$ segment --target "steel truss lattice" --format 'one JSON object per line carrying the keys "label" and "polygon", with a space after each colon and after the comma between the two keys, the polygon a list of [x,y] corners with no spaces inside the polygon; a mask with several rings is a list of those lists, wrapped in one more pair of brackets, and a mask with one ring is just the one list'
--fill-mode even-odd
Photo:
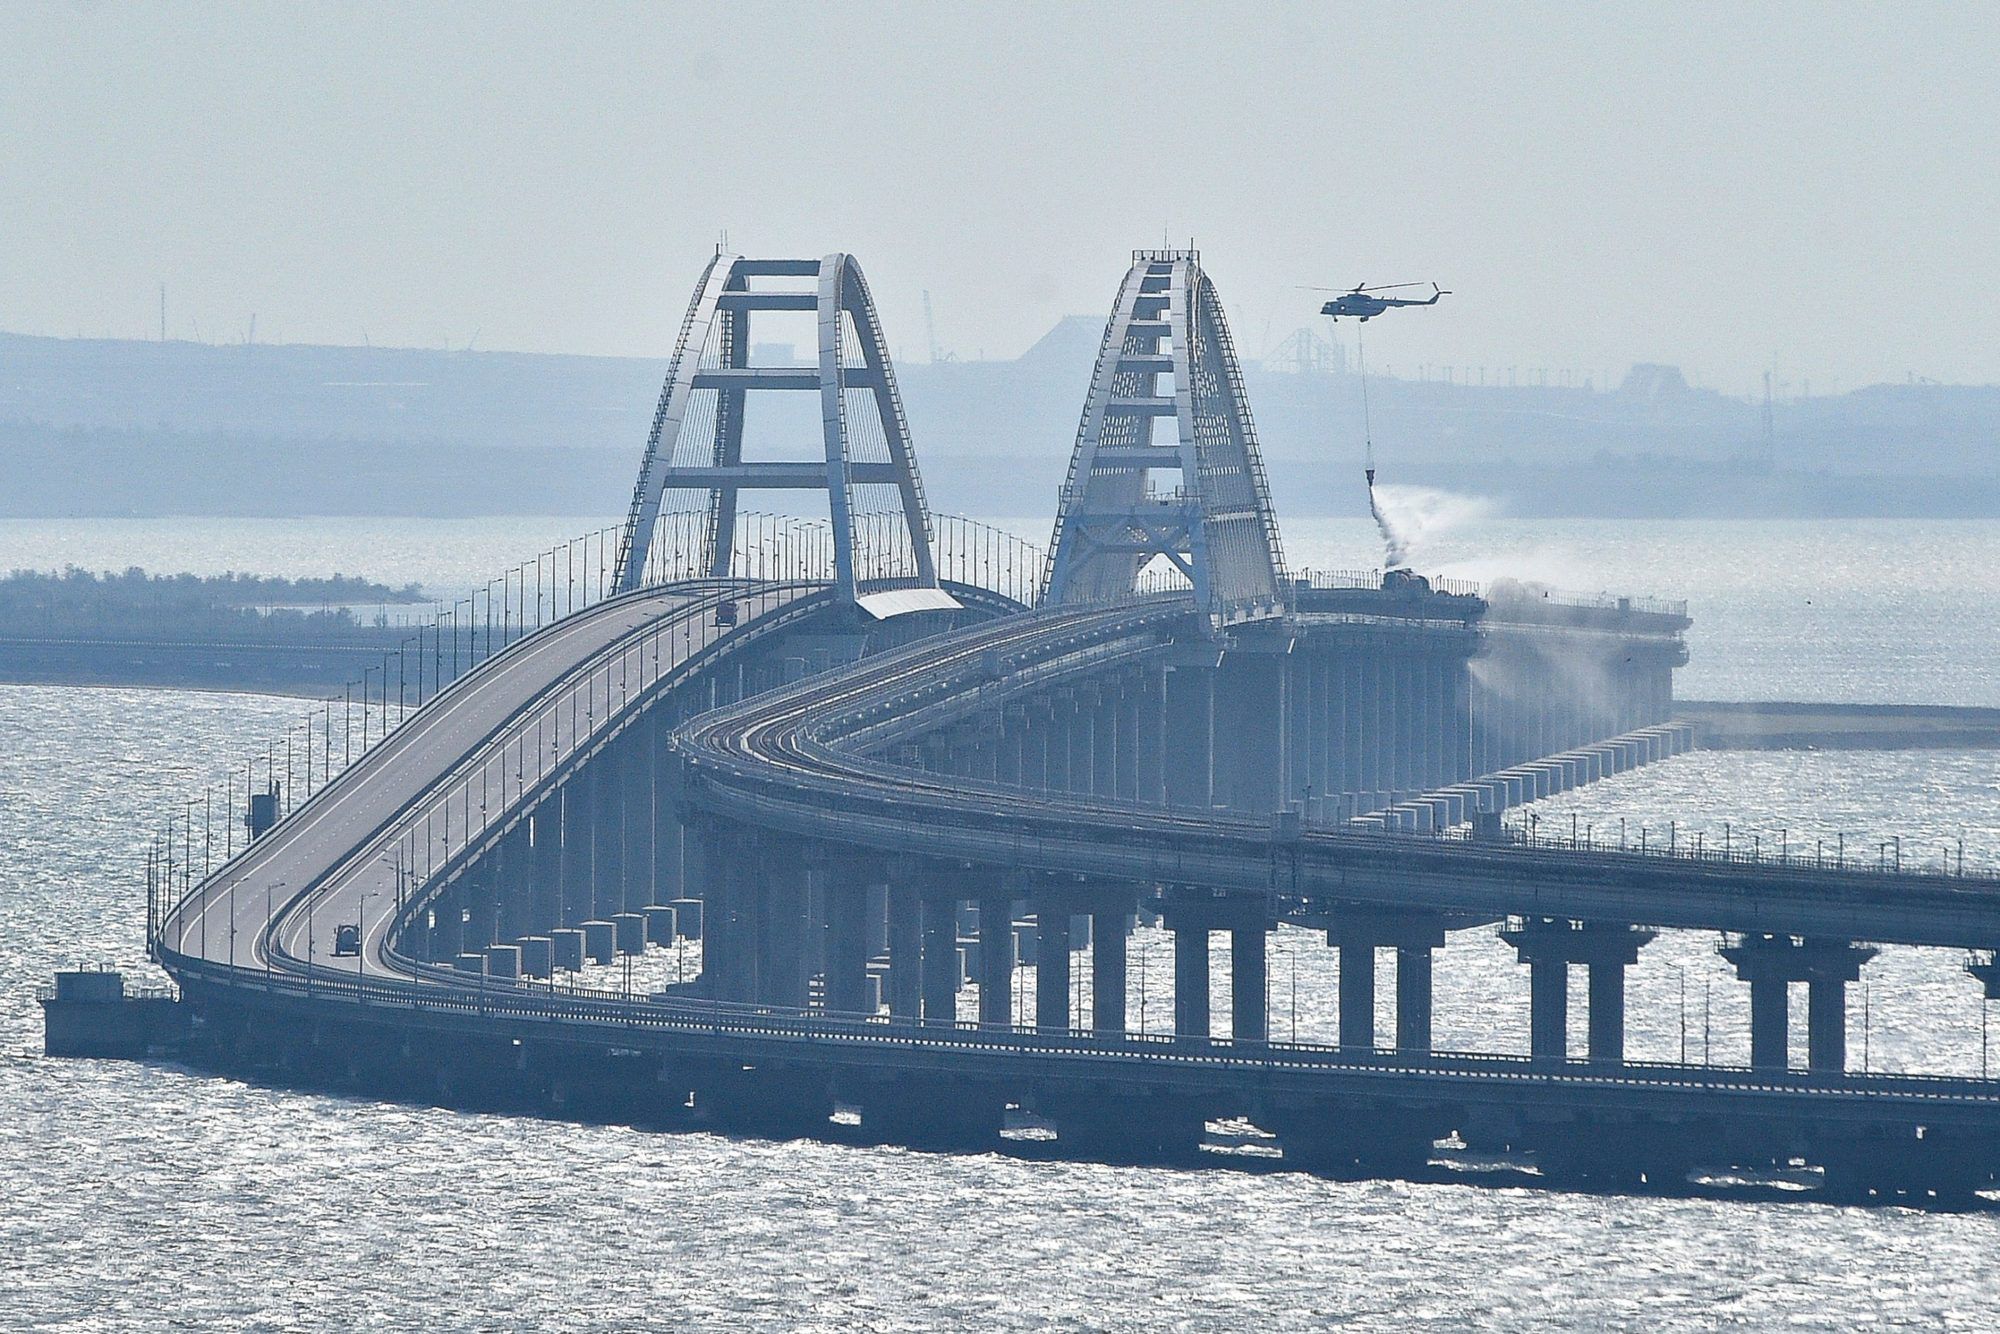
{"label": "steel truss lattice", "polygon": [[[880,324],[861,270],[850,255],[835,253],[820,259],[757,259],[717,253],[702,276],[684,320],[649,435],[620,550],[617,587],[623,592],[645,585],[666,496],[682,492],[697,508],[706,497],[706,530],[697,537],[700,572],[719,577],[730,574],[740,495],[743,490],[823,490],[833,536],[833,579],[840,596],[854,601],[864,588],[938,588],[928,514],[909,432]],[[745,412],[753,391],[818,393],[822,455],[808,461],[745,461]],[[751,365],[750,326],[754,313],[781,311],[815,314],[818,360],[807,366]]]}
{"label": "steel truss lattice", "polygon": [[[1188,580],[1198,605],[1219,624],[1282,614],[1286,582],[1279,536],[1237,358],[1216,293],[1193,250],[1137,251],[1119,292],[1098,356],[1055,526],[1044,605],[1101,601],[1130,595],[1147,565],[1162,556]],[[1152,474],[1171,471],[1179,475],[1172,488],[1159,488]]]}

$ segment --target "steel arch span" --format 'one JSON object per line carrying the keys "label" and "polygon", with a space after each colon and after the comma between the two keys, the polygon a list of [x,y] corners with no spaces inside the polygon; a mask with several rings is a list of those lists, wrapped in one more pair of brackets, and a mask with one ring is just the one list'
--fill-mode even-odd
{"label": "steel arch span", "polygon": [[[855,602],[869,587],[938,590],[928,510],[885,339],[862,271],[851,255],[836,252],[819,259],[762,259],[716,253],[695,288],[656,408],[620,548],[617,587],[623,592],[672,578],[729,576],[741,493],[747,489],[825,491],[832,534],[832,578],[840,598]],[[816,393],[823,450],[817,459],[745,461],[745,425],[753,393]],[[807,312],[815,317],[817,357],[811,365],[752,365],[751,318],[759,312]],[[937,606],[955,605],[936,590]],[[685,503],[665,504],[676,493]]]}
{"label": "steel arch span", "polygon": [[[1274,616],[1284,609],[1285,569],[1278,531],[1237,358],[1214,287],[1202,270],[1196,250],[1135,251],[1101,344],[1051,542],[1052,558],[1043,605],[1090,603],[1130,595],[1147,565],[1162,556],[1189,582],[1198,606],[1218,623]],[[1152,474],[1177,472],[1177,484],[1161,490]]]}

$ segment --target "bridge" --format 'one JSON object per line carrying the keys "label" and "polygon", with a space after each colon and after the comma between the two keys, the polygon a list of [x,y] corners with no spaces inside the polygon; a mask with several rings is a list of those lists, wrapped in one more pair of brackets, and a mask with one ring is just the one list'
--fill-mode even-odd
{"label": "bridge", "polygon": [[[715,258],[698,284],[668,373],[625,527],[591,556],[562,548],[493,583],[338,716],[334,705],[171,824],[149,855],[148,940],[198,1022],[186,1049],[213,1063],[393,1091],[777,1133],[823,1133],[836,1114],[885,1141],[990,1149],[1024,1120],[1053,1131],[1061,1151],[1110,1158],[1185,1159],[1215,1121],[1241,1119],[1269,1133],[1288,1164],[1336,1174],[1423,1173],[1440,1141],[1521,1152],[1551,1181],[1679,1190],[1694,1171],[1766,1174],[1805,1165],[1841,1197],[1966,1202],[2000,1166],[2000,1080],[1853,1072],[1846,1049],[1847,990],[1884,942],[1979,951],[1969,983],[2000,995],[2000,880],[1978,875],[1696,847],[1525,837],[1500,821],[1504,808],[1671,755],[1688,743],[1671,702],[1688,617],[1678,605],[1289,570],[1222,309],[1194,251],[1139,251],[1120,287],[1095,367],[1049,551],[929,510],[878,320],[855,261]],[[1662,927],[1717,931],[1751,998],[1750,1066],[1637,1063],[1624,1056],[1626,971]],[[1527,1056],[1436,1049],[1432,962],[1455,931],[1498,923],[1525,967],[1531,1018]],[[1280,923],[1320,930],[1339,959],[1337,1042],[1277,1041],[1269,1031],[1268,939]],[[1127,947],[1138,920],[1172,933],[1171,1028],[1133,1029]],[[812,321],[818,356],[809,366],[753,365],[750,323],[787,314]],[[767,402],[805,404],[816,455],[784,462],[745,444]],[[584,985],[604,965],[657,960],[662,946],[697,965],[661,984]],[[744,490],[823,491],[824,523],[743,511]],[[1211,1022],[1212,948],[1227,938],[1229,1031]],[[1395,950],[1393,1033],[1376,1031],[1377,959]],[[1791,1064],[1790,984],[1808,990],[1807,1063]],[[1587,971],[1586,1043],[1571,1050],[1570,968]]]}

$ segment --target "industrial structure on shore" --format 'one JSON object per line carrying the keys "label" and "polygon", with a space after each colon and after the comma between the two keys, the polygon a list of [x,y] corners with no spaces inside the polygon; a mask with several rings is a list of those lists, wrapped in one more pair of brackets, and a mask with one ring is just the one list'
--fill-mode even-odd
{"label": "industrial structure on shore", "polygon": [[[1690,737],[1672,716],[1684,607],[1434,585],[1415,575],[1312,576],[1289,569],[1222,309],[1193,251],[1138,251],[1105,328],[1049,553],[928,511],[885,344],[854,260],[714,259],[685,318],[614,562],[592,582],[551,558],[502,582],[500,609],[438,633],[363,712],[361,749],[334,719],[265,756],[224,807],[248,810],[251,837],[185,819],[154,846],[148,941],[201,1023],[186,1048],[202,1059],[343,1085],[773,1133],[823,1132],[838,1107],[883,1140],[994,1147],[1012,1118],[1036,1117],[1066,1152],[1147,1160],[1191,1154],[1211,1121],[1240,1117],[1273,1134],[1286,1162],[1332,1173],[1423,1172],[1440,1139],[1527,1152],[1551,1180],[1672,1189],[1693,1170],[1819,1167],[1829,1193],[1966,1200],[2000,1169],[2000,1081],[1854,1073],[1846,1055],[1846,992],[1880,942],[1985,950],[2000,943],[2000,882],[1973,876],[1504,832],[1504,808],[1676,753]],[[1625,972],[1660,927],[1718,930],[1752,1000],[1750,1067],[1626,1061]],[[1435,1050],[1431,964],[1454,930],[1499,922],[1525,968],[1532,1013],[1528,1056]],[[1321,929],[1340,956],[1337,1043],[1277,1042],[1269,1032],[1268,937],[1281,922]],[[1134,1027],[1126,946],[1140,918],[1173,933],[1170,1027]],[[577,969],[699,938],[699,972],[654,992],[577,986]],[[768,459],[744,443],[753,403],[808,400],[824,447],[805,460]],[[152,1019],[104,1036],[115,1003],[76,982],[50,1001],[51,1047],[146,1040]],[[749,325],[769,311],[811,317],[819,334],[812,365],[754,365]],[[751,517],[738,500],[751,489],[824,491],[826,524]],[[1787,994],[1794,981],[1810,991],[1806,1067],[1791,1068]],[[1226,936],[1228,1031],[1212,1022],[1210,972],[1215,933]],[[1393,1033],[1376,1031],[1377,958],[1395,950]],[[1572,1052],[1570,966],[1588,970],[1586,1043]],[[1032,1013],[1014,1002],[1032,972]]]}

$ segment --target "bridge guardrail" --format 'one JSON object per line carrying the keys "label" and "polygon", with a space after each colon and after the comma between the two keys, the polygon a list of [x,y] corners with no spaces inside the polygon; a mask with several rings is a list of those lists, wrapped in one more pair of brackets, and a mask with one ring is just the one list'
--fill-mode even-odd
{"label": "bridge guardrail", "polygon": [[[269,802],[258,816],[263,829],[289,818],[452,684],[516,642],[614,596],[616,553],[623,526],[608,526],[572,539],[512,568],[436,613],[339,695],[308,706],[306,718],[170,815],[145,852],[149,951],[171,910],[247,850],[255,837],[248,827],[253,805]],[[991,590],[1025,606],[1031,601],[1047,559],[1041,549],[998,528],[959,516],[944,516],[932,526],[933,555],[942,578]],[[740,514],[730,571],[734,577],[797,581],[831,577],[832,534],[826,522],[758,512]],[[694,569],[695,531],[710,522],[706,510],[662,513],[658,522],[681,540],[653,543],[645,586],[704,578],[708,571]],[[864,548],[869,524],[888,515],[856,515]],[[868,577],[893,582],[898,570],[891,562]]]}

